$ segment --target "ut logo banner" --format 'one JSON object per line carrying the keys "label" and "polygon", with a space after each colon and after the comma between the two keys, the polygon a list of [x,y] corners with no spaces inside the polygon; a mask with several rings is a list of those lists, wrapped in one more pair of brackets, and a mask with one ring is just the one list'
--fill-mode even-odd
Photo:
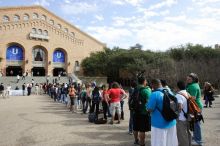
{"label": "ut logo banner", "polygon": [[6,60],[15,61],[19,61],[23,60],[23,49],[21,47],[14,45],[9,47],[8,46],[6,53]]}
{"label": "ut logo banner", "polygon": [[60,51],[61,50],[56,50],[53,54],[53,62],[64,63],[65,63],[65,56],[64,52]]}
{"label": "ut logo banner", "polygon": [[59,60],[62,56],[62,53],[61,52],[57,52],[57,54],[56,55]]}

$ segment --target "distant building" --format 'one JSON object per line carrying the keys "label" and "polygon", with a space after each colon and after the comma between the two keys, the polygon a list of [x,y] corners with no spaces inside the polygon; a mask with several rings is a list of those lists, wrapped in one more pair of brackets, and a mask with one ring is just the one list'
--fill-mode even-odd
{"label": "distant building", "polygon": [[88,56],[91,52],[102,51],[106,44],[104,44],[94,38],[83,32],[71,24],[40,6],[30,6],[26,7],[10,7],[0,8],[0,58],[2,58],[1,62],[0,67],[4,75],[11,76],[15,76],[18,74],[22,75],[24,72],[28,72],[34,76],[39,76],[52,75],[57,76],[61,72],[72,73],[80,70],[80,64],[83,59]]}
{"label": "distant building", "polygon": [[215,44],[215,49],[220,49],[220,45],[219,44]]}

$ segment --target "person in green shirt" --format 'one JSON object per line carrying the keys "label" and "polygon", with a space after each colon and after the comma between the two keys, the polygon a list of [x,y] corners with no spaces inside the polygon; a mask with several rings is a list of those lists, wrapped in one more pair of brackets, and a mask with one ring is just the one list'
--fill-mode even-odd
{"label": "person in green shirt", "polygon": [[147,81],[145,77],[142,76],[138,78],[138,85],[137,90],[139,91],[139,95],[141,103],[142,103],[139,111],[135,110],[134,109],[133,124],[133,132],[135,141],[134,144],[139,144],[141,146],[145,146],[145,132],[150,131],[149,127],[150,127],[149,121],[150,121],[148,112],[147,111],[145,106],[150,96],[151,92],[151,90],[149,86],[147,86]]}
{"label": "person in green shirt", "polygon": [[[190,73],[187,77],[186,81],[187,83],[187,92],[192,96],[193,96],[197,104],[202,111],[203,105],[201,99],[201,90],[199,84],[199,79],[197,75],[198,74],[192,73]],[[200,121],[196,121],[194,125],[194,127],[193,138],[194,138],[192,142],[192,145],[202,145],[202,138],[201,125]]]}

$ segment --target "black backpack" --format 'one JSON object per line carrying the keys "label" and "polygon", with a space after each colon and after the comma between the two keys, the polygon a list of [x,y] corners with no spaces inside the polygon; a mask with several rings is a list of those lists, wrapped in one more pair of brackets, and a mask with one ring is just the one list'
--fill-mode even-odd
{"label": "black backpack", "polygon": [[159,91],[163,93],[164,94],[163,101],[163,107],[161,111],[158,107],[156,107],[158,111],[162,114],[163,118],[167,121],[171,121],[178,118],[179,114],[178,105],[177,98],[175,96],[171,95],[167,89],[162,89],[164,90],[156,90],[154,91]]}
{"label": "black backpack", "polygon": [[128,103],[129,105],[129,110],[131,110],[135,112],[136,113],[141,113],[142,110],[146,103],[146,99],[144,102],[141,98],[141,91],[146,88],[142,87],[139,89],[137,88],[139,87],[135,87],[133,92],[130,98]]}

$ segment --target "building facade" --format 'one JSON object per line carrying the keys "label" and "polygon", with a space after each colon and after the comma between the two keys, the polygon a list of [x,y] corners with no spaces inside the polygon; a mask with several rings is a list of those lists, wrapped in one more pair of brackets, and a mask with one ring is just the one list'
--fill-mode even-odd
{"label": "building facade", "polygon": [[11,76],[22,75],[25,71],[34,76],[44,76],[46,75],[55,76],[66,73],[67,74],[79,71],[81,62],[85,57],[89,56],[91,52],[102,51],[105,46],[106,45],[85,33],[69,23],[40,6],[30,6],[26,7],[10,7],[0,8],[0,58],[2,58],[0,65],[0,69],[4,76]]}

